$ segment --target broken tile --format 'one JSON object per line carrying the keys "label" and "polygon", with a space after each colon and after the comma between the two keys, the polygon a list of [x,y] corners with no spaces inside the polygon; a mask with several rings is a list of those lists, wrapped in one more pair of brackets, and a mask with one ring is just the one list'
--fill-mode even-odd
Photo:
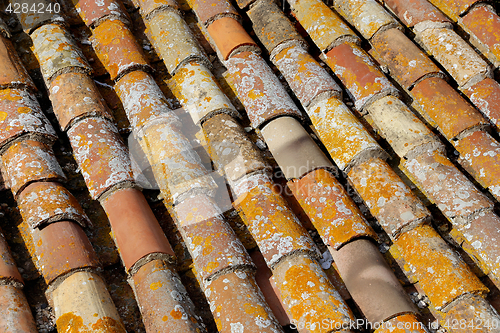
{"label": "broken tile", "polygon": [[66,177],[57,160],[52,149],[44,143],[35,140],[25,139],[14,143],[2,154],[3,174],[12,192],[16,197],[30,183],[36,181],[65,181]]}
{"label": "broken tile", "polygon": [[40,228],[47,224],[63,220],[76,222],[85,228],[91,226],[91,222],[81,207],[77,199],[63,186],[59,183],[45,182],[35,182],[28,185],[20,194],[18,198],[18,205],[24,221],[32,228]]}

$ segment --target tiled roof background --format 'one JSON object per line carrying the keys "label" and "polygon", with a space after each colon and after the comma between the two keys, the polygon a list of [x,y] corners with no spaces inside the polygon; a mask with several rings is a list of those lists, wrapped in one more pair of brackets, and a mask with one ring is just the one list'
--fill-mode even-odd
{"label": "tiled roof background", "polygon": [[[84,229],[103,267],[101,273],[104,278],[123,322],[128,332],[145,332],[132,290],[127,282],[127,276],[114,242],[106,213],[97,200],[91,200],[103,189],[96,185],[91,194],[87,189],[86,182],[73,156],[70,142],[60,127],[45,87],[44,74],[38,61],[34,54],[31,40],[14,17],[3,13],[0,17],[6,21],[12,33],[15,48],[38,90],[36,96],[43,110],[57,131],[58,139],[54,145],[55,155],[67,179],[65,186],[77,199],[92,223],[92,228]],[[40,332],[54,332],[53,315],[43,292],[48,286],[33,261],[33,253],[26,244],[26,237],[20,213],[15,200],[10,191],[5,190],[0,193],[2,217],[0,225],[10,247],[15,261],[26,283],[24,290],[36,320]],[[68,1],[63,3],[70,32],[92,67],[97,87],[112,112],[120,134],[130,145],[135,143],[127,140],[133,127],[126,116],[122,102],[111,87],[113,83],[98,52],[110,54],[109,50],[95,50],[88,38],[93,35]],[[158,190],[144,190],[146,198],[174,249],[178,263],[177,270],[192,299],[197,307],[196,311],[202,318],[209,332],[216,332],[215,322],[193,271],[193,266],[185,245],[163,202],[164,196]],[[154,77],[172,109],[180,109],[182,98],[180,83],[174,82],[171,75],[172,69],[167,67],[155,50],[150,33],[154,27],[146,31],[146,25],[136,5],[130,0],[124,0],[123,4],[127,10],[135,38],[142,47],[148,62],[154,69]],[[196,16],[187,2],[179,2],[185,20],[200,42],[214,66],[213,72],[226,93],[238,110],[242,110],[241,101],[237,99],[226,80],[224,69],[214,50],[206,40]],[[195,126],[188,114],[178,111],[181,119],[186,126],[185,132],[194,142],[201,141],[196,150],[201,156],[204,164],[210,167],[210,158],[204,150],[199,128]],[[255,243],[234,210],[226,211],[225,216],[247,249],[255,248]],[[495,308],[500,309],[500,293],[463,250],[457,248],[475,273],[482,277],[482,281],[491,291],[487,299]],[[436,227],[446,240],[451,240],[449,223],[440,211],[421,193],[415,189],[421,200],[429,205]],[[402,272],[398,258],[381,246],[386,258],[409,293],[414,293],[416,303],[427,301],[418,299],[418,291]],[[289,194],[289,204],[307,227],[311,227],[305,213]],[[321,251],[326,251],[326,247],[316,231],[310,231]],[[248,119],[245,115],[241,121],[246,128],[260,121],[258,117]],[[252,129],[248,134],[253,141],[262,146],[262,137]],[[276,162],[265,148],[263,152],[266,162],[277,168]],[[356,196],[355,201],[361,205],[362,212],[373,222],[368,210]],[[390,243],[388,236],[379,228],[375,228],[383,242]],[[251,32],[250,20],[240,11],[244,18],[244,27]],[[345,93],[345,104],[357,106],[356,101],[350,100]],[[281,186],[285,186],[287,176],[275,179]],[[394,152],[386,142],[378,140],[385,150]],[[319,51],[313,46],[310,51],[317,59]],[[423,307],[420,312],[425,316],[429,314],[429,308]],[[215,177],[223,189],[225,184],[220,177]],[[294,102],[298,105],[299,94],[295,91]],[[281,82],[289,89],[284,77],[280,75]],[[336,274],[334,268],[329,268],[329,274]],[[136,156],[139,163],[145,156]],[[339,289],[345,293],[345,288],[342,284]],[[404,243],[405,239],[401,238],[397,242]],[[450,136],[456,136],[450,128]],[[416,251],[424,251],[423,245]],[[100,25],[100,29],[106,29],[105,25]],[[308,38],[310,46],[315,44]],[[391,165],[396,168],[394,158]],[[498,10],[500,2],[495,1]],[[113,77],[119,73],[115,73],[109,72]],[[257,59],[253,68],[258,66]],[[348,182],[341,178],[344,185]],[[414,231],[425,233],[426,230]],[[351,299],[348,303],[353,308]],[[322,147],[325,152],[330,149]],[[252,34],[253,40],[258,39]],[[338,167],[344,167],[337,162]],[[3,1],[2,6],[8,5]]]}

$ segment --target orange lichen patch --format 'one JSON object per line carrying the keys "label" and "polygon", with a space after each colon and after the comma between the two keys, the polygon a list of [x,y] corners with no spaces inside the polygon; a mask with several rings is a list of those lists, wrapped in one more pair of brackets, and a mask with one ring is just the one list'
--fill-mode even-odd
{"label": "orange lichen patch", "polygon": [[173,78],[171,88],[173,93],[182,104],[183,108],[189,112],[194,123],[199,124],[217,113],[225,112],[237,117],[239,114],[226,95],[221,90],[217,83],[216,79],[212,73],[202,64],[194,62],[190,62],[177,71]]}
{"label": "orange lichen patch", "polygon": [[435,22],[450,22],[448,18],[439,10],[426,0],[415,0],[411,1],[403,0],[383,0],[384,4],[389,7],[404,24],[409,27],[412,27],[419,23],[428,21]]}
{"label": "orange lichen patch", "polygon": [[137,43],[132,33],[126,25],[122,21],[114,19],[110,19],[105,21],[93,30],[92,40],[96,54],[110,75],[113,81],[126,71],[135,68],[148,68],[147,62],[143,54],[142,50]]}
{"label": "orange lichen patch", "polygon": [[498,201],[500,198],[500,144],[485,131],[476,131],[461,139],[455,143],[455,147],[460,154],[460,163],[478,182],[489,190]]}
{"label": "orange lichen patch", "polygon": [[358,208],[342,187],[330,172],[323,169],[319,169],[309,173],[301,179],[288,182],[289,187],[326,244],[336,249],[356,238],[363,237],[376,238],[376,234],[366,222]]}
{"label": "orange lichen patch", "polygon": [[379,328],[377,328],[373,333],[427,333],[428,331],[423,323],[419,321],[416,315],[411,313],[400,315],[382,323]]}
{"label": "orange lichen patch", "polygon": [[68,134],[75,158],[80,168],[92,198],[97,199],[107,190],[121,183],[130,182],[134,182],[128,150],[125,144],[122,140],[115,126],[109,120],[101,118],[90,117],[82,120],[77,123],[68,130]]}
{"label": "orange lichen patch", "polygon": [[424,152],[413,159],[402,161],[401,166],[406,174],[417,186],[443,213],[452,222],[455,217],[466,217],[485,208],[492,207],[493,204],[477,189],[471,181],[455,167],[443,153],[438,150]]}
{"label": "orange lichen patch", "polygon": [[98,267],[99,263],[98,259],[88,239],[83,230],[78,224],[68,221],[59,221],[40,228],[31,229],[33,244],[29,244],[34,248],[34,253],[36,256],[36,265],[41,272],[47,284],[51,283],[55,279],[59,276],[75,269],[87,267]]}
{"label": "orange lichen patch", "polygon": [[49,297],[51,304],[55,310],[56,324],[59,330],[66,332],[75,332],[84,333],[99,332],[126,333],[125,329],[120,321],[120,318],[103,281],[96,273],[81,271],[72,274],[67,277],[56,287],[48,291]]}
{"label": "orange lichen patch", "polygon": [[471,41],[482,53],[486,55],[491,62],[497,67],[500,65],[500,18],[490,6],[476,6],[466,15],[460,19],[460,25],[472,36]]}
{"label": "orange lichen patch", "polygon": [[290,2],[294,15],[307,32],[314,42],[320,49],[320,51],[327,51],[330,47],[335,45],[340,38],[348,38],[353,41],[357,41],[360,39],[356,35],[341,18],[339,15],[334,12],[323,2],[319,0],[296,0]]}
{"label": "orange lichen patch", "polygon": [[0,332],[14,332],[33,333],[37,333],[38,331],[28,303],[21,289],[19,289],[11,285],[0,285]]}
{"label": "orange lichen patch", "polygon": [[12,191],[14,195],[18,195],[29,183],[42,180],[49,181],[66,181],[65,175],[57,161],[53,151],[49,146],[44,143],[35,140],[25,139],[27,140],[18,141],[12,144],[2,155],[2,171],[5,179]]}
{"label": "orange lichen patch", "polygon": [[386,162],[380,159],[371,159],[356,166],[348,172],[349,179],[358,193],[370,210],[371,213],[377,220],[384,229],[393,239],[398,238],[404,228],[421,223],[431,215],[420,201]]}
{"label": "orange lichen patch", "polygon": [[474,83],[484,78],[492,76],[490,67],[474,50],[471,46],[464,41],[454,30],[446,28],[430,28],[418,33],[417,36],[422,43],[439,63],[444,67],[457,82],[461,86],[466,86]]}
{"label": "orange lichen patch", "polygon": [[208,0],[188,0],[188,2],[191,6],[193,11],[195,11],[200,21],[203,25],[207,25],[212,23],[217,16],[221,16],[238,17],[239,15],[235,9],[230,2],[223,0],[224,1]]}
{"label": "orange lichen patch", "polygon": [[382,61],[390,70],[391,76],[395,78],[404,88],[411,89],[414,83],[423,76],[431,74],[436,75],[444,75],[436,65],[429,59],[427,55],[416,46],[404,33],[397,29],[389,29],[379,33],[372,39],[371,44],[380,56]]}
{"label": "orange lichen patch", "polygon": [[140,143],[151,165],[160,189],[170,193],[169,197],[175,202],[182,199],[188,192],[194,189],[200,192],[211,193],[218,187],[214,180],[202,163],[200,158],[182,131],[180,121],[176,115],[172,112],[167,112],[154,121],[149,122],[148,126],[139,132],[133,133],[141,140]]}
{"label": "orange lichen patch", "polygon": [[479,0],[427,0],[441,10],[445,14],[449,17],[456,22],[462,14],[468,10],[472,5],[481,1]]}
{"label": "orange lichen patch", "polygon": [[444,79],[434,77],[430,77],[416,84],[411,93],[426,114],[437,124],[439,129],[448,140],[453,139],[465,130],[473,127],[487,124],[487,122],[481,114],[452,88]]}
{"label": "orange lichen patch", "polygon": [[265,122],[279,116],[285,115],[299,117],[302,117],[300,112],[278,79],[261,56],[251,52],[242,52],[231,57],[225,64],[233,81],[239,98],[245,107],[249,118],[254,128],[257,128]]}
{"label": "orange lichen patch", "polygon": [[467,293],[474,293],[479,294],[488,292],[488,290],[473,273],[466,264],[447,244],[431,226],[427,225],[422,225],[403,234],[395,241],[404,262],[404,268],[410,275],[415,275],[418,280],[419,284],[435,308],[439,310],[443,308],[457,298]]}
{"label": "orange lichen patch", "polygon": [[34,182],[27,186],[20,194],[18,198],[18,205],[24,221],[32,228],[37,228],[45,224],[55,222],[62,220],[69,220],[78,223],[83,227],[91,226],[91,222],[81,207],[78,201],[65,187],[58,183],[48,182]]}
{"label": "orange lichen patch", "polygon": [[485,117],[489,119],[492,123],[498,127],[500,126],[500,84],[496,81],[490,78],[486,78],[478,83],[463,91],[467,95],[471,101],[481,112]]}
{"label": "orange lichen patch", "polygon": [[0,148],[4,147],[10,141],[24,134],[31,134],[36,136],[40,136],[49,141],[55,141],[56,135],[49,121],[45,116],[40,107],[35,97],[25,90],[17,89],[4,89],[0,91]]}
{"label": "orange lichen patch", "polygon": [[175,74],[178,68],[188,61],[193,60],[200,61],[205,64],[210,65],[204,52],[199,45],[187,24],[179,14],[173,11],[161,11],[155,13],[146,23],[151,37],[151,41],[154,46],[156,51],[160,56],[165,64],[167,69],[171,75]]}
{"label": "orange lichen patch", "polygon": [[382,28],[399,27],[399,25],[395,19],[383,8],[383,6],[374,0],[344,0],[339,4],[334,4],[335,8],[357,29],[363,37],[369,40]]}
{"label": "orange lichen patch", "polygon": [[170,8],[174,10],[178,10],[179,6],[175,0],[139,0],[136,2],[138,2],[141,12],[142,17],[146,17],[154,11],[163,8]]}
{"label": "orange lichen patch", "polygon": [[261,154],[250,139],[248,138],[244,129],[234,118],[227,114],[223,113],[214,116],[206,120],[203,124],[203,130],[208,141],[210,157],[218,170],[224,170],[227,179],[233,182],[245,175],[265,168],[266,164],[262,158]]}
{"label": "orange lichen patch", "polygon": [[468,247],[464,247],[464,249],[470,249],[474,251],[473,255],[483,263],[490,271],[497,283],[500,283],[500,251],[497,245],[500,238],[500,218],[490,210],[485,210],[475,215],[466,223],[457,227],[458,232],[454,231],[454,236],[460,241],[464,241],[468,243]]}
{"label": "orange lichen patch", "polygon": [[120,253],[127,271],[140,259],[149,254],[156,253],[162,253],[171,256],[175,255],[157,220],[143,195],[139,190],[131,188],[126,188],[115,191],[102,201],[101,203],[106,212],[113,230],[114,238],[120,251]]}
{"label": "orange lichen patch", "polygon": [[175,206],[176,211],[182,232],[196,267],[197,272],[204,280],[208,279],[214,274],[225,269],[244,266],[248,268],[253,266],[250,258],[244,247],[233,231],[224,219],[220,210],[215,204],[212,198],[199,194],[187,198]]}
{"label": "orange lichen patch", "polygon": [[78,47],[68,31],[63,26],[56,24],[46,24],[36,30],[31,37],[33,41],[34,48],[34,52],[40,64],[42,74],[47,82],[48,82],[61,71],[69,67],[76,67],[87,72],[91,72],[91,68],[80,49]]}
{"label": "orange lichen patch", "polygon": [[137,130],[141,128],[147,123],[163,113],[170,111],[167,100],[158,86],[152,76],[142,71],[134,71],[123,76],[114,86],[116,92],[122,103],[128,118],[132,126]]}
{"label": "orange lichen patch", "polygon": [[398,93],[396,89],[380,70],[373,60],[364,50],[354,43],[346,42],[335,47],[326,53],[325,61],[334,72],[341,80],[354,102],[357,109],[361,110],[367,102],[375,96],[381,94],[390,94],[397,95]]}
{"label": "orange lichen patch", "polygon": [[319,251],[307,232],[298,219],[286,203],[284,199],[277,191],[270,177],[253,173],[243,180],[239,182],[239,193],[234,205],[237,209],[245,215],[245,222],[250,232],[253,236],[268,265],[272,267],[284,257],[298,251],[304,251],[314,255],[318,255]]}
{"label": "orange lichen patch", "polygon": [[24,282],[22,277],[20,273],[17,268],[16,264],[13,259],[8,245],[1,231],[0,232],[0,281],[5,279],[11,281],[15,281],[22,285]]}
{"label": "orange lichen patch", "polygon": [[256,51],[260,50],[257,45],[239,22],[231,17],[223,17],[218,19],[208,26],[207,30],[216,46],[226,61],[232,53],[243,47],[248,51],[248,48],[252,48]]}
{"label": "orange lichen patch", "polygon": [[317,134],[327,149],[330,155],[340,169],[345,170],[356,164],[357,160],[361,155],[384,156],[385,152],[383,150],[356,117],[355,117],[344,103],[336,97],[322,100],[310,107],[307,112],[313,124]]}
{"label": "orange lichen patch", "polygon": [[303,106],[308,107],[313,99],[317,97],[321,94],[328,94],[340,98],[342,94],[342,90],[333,79],[310,54],[299,45],[295,44],[285,48],[275,55],[273,61],[276,65]]}
{"label": "orange lichen patch", "polygon": [[153,260],[142,266],[132,277],[135,293],[145,327],[148,331],[155,332],[175,332],[198,333],[204,331],[201,326],[201,318],[196,315],[194,305],[190,299],[179,277],[171,266],[162,260]]}
{"label": "orange lichen patch", "polygon": [[286,307],[288,313],[298,324],[306,326],[304,332],[319,333],[336,331],[340,327],[349,328],[349,321],[355,321],[354,317],[351,311],[331,284],[320,266],[315,260],[302,255],[287,259],[277,266],[273,272],[273,276],[280,293],[281,298]]}
{"label": "orange lichen patch", "polygon": [[99,92],[92,78],[85,74],[77,73],[69,73],[57,76],[51,83],[49,90],[51,100],[54,112],[59,122],[61,129],[67,130],[74,119],[91,115],[103,117],[113,121],[111,113]]}
{"label": "orange lichen patch", "polygon": [[281,328],[271,311],[258,287],[252,274],[248,272],[240,271],[236,271],[220,276],[215,280],[205,284],[204,288],[211,310],[216,322],[219,332],[254,332],[271,333],[280,332]]}
{"label": "orange lichen patch", "polygon": [[0,35],[0,88],[4,88],[14,86],[26,87],[32,90],[36,90],[36,88],[30,77],[26,71],[11,41],[2,35]]}
{"label": "orange lichen patch", "polygon": [[92,26],[99,20],[105,17],[120,17],[124,19],[128,18],[126,11],[122,4],[118,1],[112,0],[103,0],[99,1],[89,0],[71,0],[82,19],[87,26]]}
{"label": "orange lichen patch", "polygon": [[498,330],[498,314],[487,300],[486,300],[480,295],[468,295],[458,301],[446,312],[439,312],[441,325],[444,327],[448,326],[448,331],[453,327],[453,332],[462,333],[479,333],[494,332]]}

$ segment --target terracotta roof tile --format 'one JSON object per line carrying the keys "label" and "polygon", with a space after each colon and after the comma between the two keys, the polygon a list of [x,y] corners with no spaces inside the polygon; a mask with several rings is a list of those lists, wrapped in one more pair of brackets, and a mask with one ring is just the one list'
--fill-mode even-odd
{"label": "terracotta roof tile", "polygon": [[383,3],[390,8],[403,23],[409,27],[413,27],[419,23],[430,22],[448,23],[451,22],[446,16],[427,0],[416,0],[412,1],[400,0],[384,0]]}
{"label": "terracotta roof tile", "polygon": [[428,1],[434,5],[455,21],[457,21],[458,17],[465,13],[470,7],[480,0],[460,0],[456,1],[446,0],[430,0]]}
{"label": "terracotta roof tile", "polygon": [[21,290],[11,285],[0,285],[0,315],[2,319],[0,321],[0,330],[7,332],[13,330],[29,333],[34,333],[38,332],[36,325],[25,296]]}
{"label": "terracotta roof tile", "polygon": [[76,8],[77,12],[79,12],[82,19],[87,26],[96,26],[101,23],[99,21],[105,18],[109,18],[111,16],[115,18],[119,18],[123,20],[128,20],[128,16],[126,11],[121,2],[113,0],[103,0],[99,1],[83,0],[77,1],[71,0]]}
{"label": "terracotta roof tile", "polygon": [[199,20],[203,25],[207,26],[220,18],[225,17],[231,17],[237,19],[239,18],[239,15],[235,8],[227,1],[205,0],[190,0],[190,5],[197,15]]}
{"label": "terracotta roof tile", "polygon": [[0,232],[0,285],[6,284],[10,284],[15,287],[20,288],[24,285],[24,281],[20,273],[12,256],[8,245],[1,231]]}
{"label": "terracotta roof tile", "polygon": [[500,84],[496,81],[490,78],[487,78],[483,80],[463,91],[469,98],[474,105],[481,111],[483,115],[487,118],[496,126],[500,126],[500,115],[498,110],[500,110]]}
{"label": "terracotta roof tile", "polygon": [[140,8],[141,14],[143,17],[147,17],[150,14],[157,10],[168,9],[178,10],[180,8],[179,7],[178,3],[174,0],[136,0]]}
{"label": "terracotta roof tile", "polygon": [[36,87],[22,64],[20,59],[10,40],[5,37],[0,35],[0,84],[1,89],[18,87],[21,88],[25,87],[36,91]]}

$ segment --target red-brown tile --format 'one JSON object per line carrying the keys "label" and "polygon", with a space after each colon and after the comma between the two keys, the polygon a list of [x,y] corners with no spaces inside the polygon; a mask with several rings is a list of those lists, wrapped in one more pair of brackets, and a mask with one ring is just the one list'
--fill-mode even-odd
{"label": "red-brown tile", "polygon": [[439,235],[432,226],[426,225],[421,226],[402,234],[395,242],[403,258],[405,264],[404,269],[408,271],[410,275],[414,275],[432,304],[438,310],[442,309],[456,299],[467,293],[475,293],[479,294],[488,292],[488,290],[474,274],[467,265],[457,254]]}
{"label": "red-brown tile", "polygon": [[430,77],[416,84],[411,93],[423,110],[437,125],[439,129],[448,140],[452,140],[465,130],[481,125],[486,125],[487,123],[483,116],[453,89],[445,80],[435,77]]}
{"label": "red-brown tile", "polygon": [[264,60],[258,55],[251,52],[242,52],[233,56],[226,62],[226,66],[233,80],[239,98],[245,107],[253,127],[257,128],[265,122],[279,116],[285,115],[301,117],[300,112],[277,78]]}
{"label": "red-brown tile", "polygon": [[[349,323],[355,320],[351,311],[345,302],[331,284],[326,275],[317,261],[302,255],[292,257],[288,258],[278,265],[273,271],[273,277],[279,290],[282,302],[285,304],[288,313],[292,318],[299,331],[315,333],[332,332],[338,331],[339,327],[349,327]],[[352,332],[347,330],[341,332]],[[303,330],[307,326],[307,330]]]}
{"label": "red-brown tile", "polygon": [[212,0],[189,0],[192,8],[196,13],[198,17],[202,24],[207,25],[211,24],[215,20],[219,18],[217,17],[222,17],[226,16],[235,18],[239,17],[239,14],[231,4],[230,2],[224,0],[220,1]]}
{"label": "red-brown tile", "polygon": [[156,83],[152,76],[142,71],[134,71],[122,77],[115,85],[115,90],[122,103],[127,114],[128,119],[133,127],[138,130],[146,124],[162,114],[170,111],[169,105],[164,95]]}
{"label": "red-brown tile", "polygon": [[427,55],[416,46],[404,33],[397,29],[388,29],[377,34],[370,42],[380,56],[383,63],[389,68],[391,76],[395,78],[404,88],[411,89],[414,83],[426,75],[432,74],[437,75],[444,75],[444,73],[429,59]]}
{"label": "red-brown tile", "polygon": [[305,42],[301,35],[297,32],[294,26],[281,10],[277,4],[271,1],[259,1],[246,12],[252,22],[252,27],[257,37],[267,50],[269,54],[272,54],[273,50],[279,45],[287,41],[295,41],[296,43],[304,45]]}
{"label": "red-brown tile", "polygon": [[388,234],[393,238],[398,238],[403,229],[408,227],[412,227],[421,223],[431,215],[419,199],[415,196],[409,188],[384,160],[378,159],[371,159],[354,167],[348,172],[349,178],[358,193],[370,210],[371,214],[373,215]]}
{"label": "red-brown tile", "polygon": [[24,134],[31,134],[35,136],[43,137],[47,140],[52,141],[56,140],[56,135],[49,121],[45,116],[40,107],[36,98],[25,90],[15,89],[5,89],[0,91],[0,148],[4,147],[7,143]]}
{"label": "red-brown tile", "polygon": [[205,332],[201,325],[201,318],[196,314],[194,306],[179,277],[175,272],[172,266],[161,260],[153,260],[142,266],[132,277],[135,293],[145,327],[147,331],[156,332],[177,332],[194,333]]}
{"label": "red-brown tile", "polygon": [[36,88],[30,77],[26,71],[11,41],[0,34],[0,88],[13,87],[26,87],[32,90],[36,90]]}
{"label": "red-brown tile", "polygon": [[233,231],[224,219],[220,210],[211,198],[205,195],[195,195],[187,198],[175,206],[175,210],[186,242],[194,262],[196,266],[196,270],[203,280],[209,279],[216,273],[229,268],[244,267],[248,269],[254,266],[249,256],[244,247]]}
{"label": "red-brown tile", "polygon": [[83,71],[90,73],[92,70],[81,50],[76,44],[70,33],[62,25],[56,24],[47,24],[37,29],[31,36],[33,41],[34,51],[40,65],[40,69],[47,83],[61,72],[71,67]]}
{"label": "red-brown tile", "polygon": [[79,224],[83,227],[90,227],[91,223],[87,216],[81,207],[78,201],[64,186],[59,183],[49,182],[34,182],[27,186],[20,194],[17,201],[23,220],[32,228],[39,228],[46,224],[63,220],[69,221],[73,221]]}
{"label": "red-brown tile", "polygon": [[14,281],[22,285],[24,281],[20,273],[12,256],[8,245],[0,229],[0,281],[5,280],[10,281]]}
{"label": "red-brown tile", "polygon": [[119,189],[100,202],[101,203],[109,219],[117,245],[127,271],[140,259],[152,253],[161,253],[173,256],[174,253],[157,220],[143,195],[139,190],[133,188]]}
{"label": "red-brown tile", "polygon": [[256,283],[252,272],[236,271],[224,275],[208,283],[205,283],[205,291],[219,332],[242,331],[269,333],[280,332],[281,328],[278,322],[272,313]]}
{"label": "red-brown tile", "polygon": [[332,257],[337,266],[341,276],[355,302],[369,322],[376,323],[384,321],[399,313],[412,312],[416,312],[416,308],[411,301],[379,251],[377,246],[369,240],[365,239],[359,239],[349,243],[337,250],[331,250]]}
{"label": "red-brown tile", "polygon": [[251,49],[256,51],[260,50],[258,46],[248,34],[240,23],[232,17],[223,17],[218,19],[208,26],[207,30],[215,44],[225,60],[227,60],[233,53],[238,51],[238,49],[243,49],[248,52]]}
{"label": "red-brown tile", "polygon": [[100,264],[92,246],[83,230],[78,224],[68,221],[62,221],[51,223],[44,227],[40,228],[31,229],[34,252],[36,256],[36,265],[41,272],[47,284],[49,284],[55,279],[61,275],[80,268],[98,267]]}
{"label": "red-brown tile", "polygon": [[92,41],[97,55],[113,80],[117,79],[127,71],[134,69],[144,69],[149,67],[141,49],[136,41],[134,36],[127,26],[121,20],[111,19],[105,21],[93,30]]}
{"label": "red-brown tile", "polygon": [[179,6],[175,0],[137,0],[138,3],[140,8],[142,17],[146,17],[154,11],[156,10],[160,10],[162,8],[166,8],[164,9],[170,8],[175,10],[179,10]]}
{"label": "red-brown tile", "polygon": [[57,160],[52,149],[44,143],[29,139],[17,141],[11,145],[2,155],[3,175],[12,192],[16,196],[30,183],[36,181],[65,181],[66,177]]}
{"label": "red-brown tile", "polygon": [[296,44],[285,48],[275,55],[273,61],[279,69],[281,73],[285,78],[293,91],[304,107],[308,107],[312,100],[322,94],[332,95],[338,97],[342,96],[342,90],[333,79],[307,51],[298,44]]}
{"label": "red-brown tile", "polygon": [[467,32],[472,35],[470,41],[482,52],[484,53],[497,68],[500,64],[500,17],[495,13],[494,9],[488,6],[476,6],[466,15],[460,19],[461,26],[464,27]]}
{"label": "red-brown tile", "polygon": [[307,232],[275,187],[270,177],[254,173],[246,177],[242,181],[238,182],[237,198],[234,203],[235,207],[244,214],[247,227],[257,243],[269,267],[272,267],[284,257],[292,254],[298,251],[306,252],[313,256],[319,256],[319,251]]}
{"label": "red-brown tile", "polygon": [[106,191],[121,184],[133,183],[134,181],[128,149],[119,134],[113,123],[106,119],[101,118],[89,117],[79,121],[68,130],[68,136],[73,149],[74,156],[80,168],[85,180],[91,196],[95,199],[99,198]]}
{"label": "red-brown tile", "polygon": [[325,242],[335,250],[352,240],[361,237],[376,238],[376,234],[367,223],[358,208],[339,183],[330,172],[323,169],[319,169],[309,173],[301,179],[288,182],[288,186],[298,201]]}
{"label": "red-brown tile", "polygon": [[477,131],[457,141],[454,146],[460,154],[460,163],[481,185],[487,188],[497,200],[500,200],[500,144],[490,135],[484,131]]}
{"label": "red-brown tile", "polygon": [[100,116],[113,121],[113,117],[104,100],[100,94],[92,78],[85,74],[75,73],[69,73],[57,76],[51,83],[49,89],[53,110],[59,122],[60,127],[64,130],[68,129],[73,121],[81,117],[90,116]]}
{"label": "red-brown tile", "polygon": [[355,44],[347,42],[339,45],[335,47],[326,53],[325,61],[334,72],[341,80],[350,96],[354,101],[355,107],[360,110],[373,98],[378,95],[385,94],[397,95],[398,91],[396,89],[380,70],[371,57],[361,48]]}
{"label": "red-brown tile", "polygon": [[11,285],[0,285],[0,332],[11,333],[9,332],[20,333],[37,333],[38,331],[32,314],[28,303],[21,289],[19,289]]}
{"label": "red-brown tile", "polygon": [[428,1],[438,8],[445,14],[449,17],[456,22],[460,16],[464,13],[474,4],[481,1],[479,0],[430,0]]}
{"label": "red-brown tile", "polygon": [[427,0],[416,0],[412,1],[402,0],[384,0],[384,4],[390,8],[407,27],[412,27],[419,23],[427,21],[436,22],[450,22],[447,17]]}
{"label": "red-brown tile", "polygon": [[457,217],[466,217],[485,208],[492,207],[492,202],[475,187],[450,161],[441,151],[429,151],[423,153],[415,158],[404,161],[401,164],[406,174],[429,199],[431,202],[435,203],[447,218],[451,220]]}
{"label": "red-brown tile", "polygon": [[233,118],[229,114],[222,113],[214,116],[206,120],[202,126],[210,148],[209,151],[212,160],[215,164],[218,170],[223,170],[228,180],[235,181],[245,175],[265,168],[266,164],[257,148],[247,136],[242,126]]}
{"label": "red-brown tile", "polygon": [[119,17],[126,20],[128,19],[127,13],[121,2],[113,0],[103,0],[99,1],[89,0],[71,0],[74,4],[82,19],[87,26],[94,26],[98,24],[97,20],[110,17],[117,18]]}
{"label": "red-brown tile", "polygon": [[478,83],[463,91],[469,98],[474,105],[480,110],[483,115],[489,119],[492,123],[498,127],[500,126],[500,84],[496,81],[490,78],[487,78],[478,82]]}

